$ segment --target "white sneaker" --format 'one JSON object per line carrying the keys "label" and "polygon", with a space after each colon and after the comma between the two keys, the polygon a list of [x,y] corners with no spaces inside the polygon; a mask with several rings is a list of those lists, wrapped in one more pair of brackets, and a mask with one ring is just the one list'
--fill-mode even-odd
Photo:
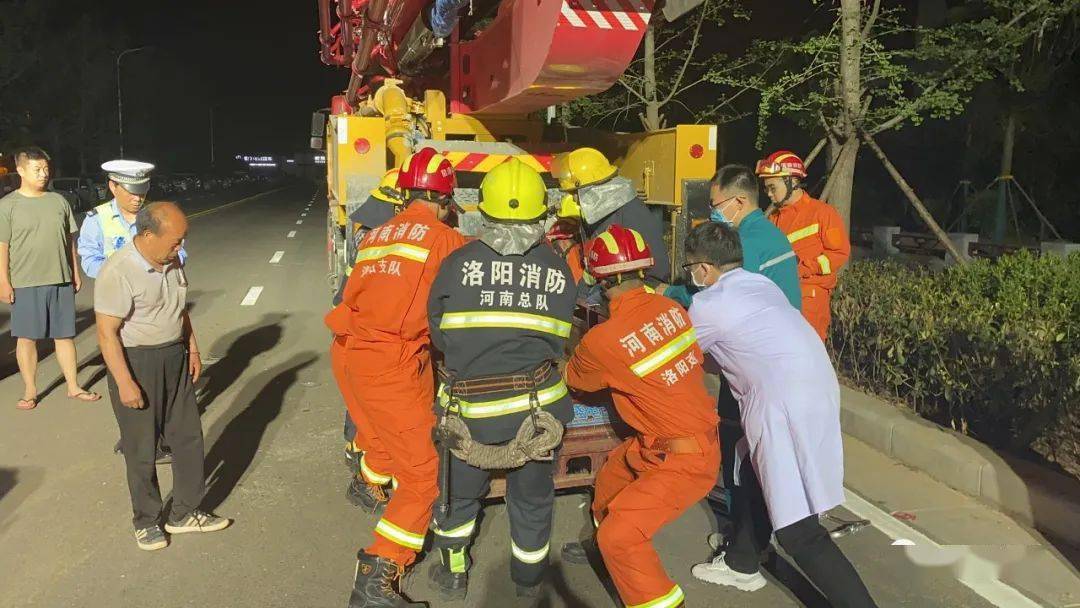
{"label": "white sneaker", "polygon": [[745,574],[734,571],[724,562],[724,554],[722,553],[711,561],[693,566],[692,573],[695,578],[706,582],[733,587],[743,591],[749,592],[758,590],[766,586],[767,580],[759,573]]}

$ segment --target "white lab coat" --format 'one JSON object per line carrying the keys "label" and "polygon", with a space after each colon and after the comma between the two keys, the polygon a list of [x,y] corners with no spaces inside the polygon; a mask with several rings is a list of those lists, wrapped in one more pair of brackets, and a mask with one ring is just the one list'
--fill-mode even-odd
{"label": "white lab coat", "polygon": [[761,275],[738,269],[724,274],[715,284],[695,295],[689,313],[702,349],[720,366],[739,403],[751,461],[759,478],[774,529],[780,529],[809,516],[827,511],[843,502],[843,455],[839,417],[840,394],[836,375],[822,340],[772,281]]}

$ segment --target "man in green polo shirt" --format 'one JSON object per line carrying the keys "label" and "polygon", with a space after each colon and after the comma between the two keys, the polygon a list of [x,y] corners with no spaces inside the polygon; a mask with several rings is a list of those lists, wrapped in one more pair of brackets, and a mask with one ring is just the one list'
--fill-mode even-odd
{"label": "man in green polo shirt", "polygon": [[[764,275],[774,282],[783,292],[793,307],[800,310],[802,297],[799,284],[797,259],[791,246],[784,234],[765,217],[758,204],[759,187],[756,175],[749,167],[731,164],[720,168],[712,182],[710,191],[711,209],[710,220],[737,228],[744,254],[743,269]],[[697,291],[696,286],[676,285],[661,285],[661,293],[689,307],[693,293]]]}

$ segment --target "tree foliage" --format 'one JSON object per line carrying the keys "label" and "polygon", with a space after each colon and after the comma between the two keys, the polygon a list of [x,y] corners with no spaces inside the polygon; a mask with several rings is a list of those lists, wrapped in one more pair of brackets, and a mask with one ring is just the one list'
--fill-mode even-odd
{"label": "tree foliage", "polygon": [[[1028,2],[1017,0],[986,0],[980,10],[970,9],[966,18],[935,29],[911,24],[903,9],[882,7],[880,0],[864,7],[863,27],[856,43],[861,49],[860,76],[861,87],[857,121],[872,134],[907,125],[919,125],[926,118],[951,118],[964,111],[977,84],[999,76],[1007,76],[1018,90],[1024,86],[1011,67],[1029,45],[1077,14],[1078,0]],[[818,131],[827,126],[834,132],[847,109],[837,91],[840,78],[840,23],[838,14],[830,29],[799,40],[756,40],[748,50],[743,71],[710,73],[709,80],[723,87],[736,88],[750,84],[761,94],[757,112],[759,146],[767,139],[770,119],[779,116],[795,119],[808,130]]]}
{"label": "tree foliage", "polygon": [[[696,122],[704,118],[714,122],[729,122],[747,115],[734,108],[735,95],[718,98],[712,95],[692,95],[711,83],[716,75],[739,70],[744,64],[712,49],[704,43],[718,35],[722,27],[736,21],[746,21],[750,15],[744,3],[734,0],[706,0],[702,5],[673,23],[666,22],[659,10],[653,15],[643,44],[637,55],[615,86],[604,93],[576,100],[565,106],[564,118],[592,126],[613,126],[626,125],[636,119],[645,130],[656,130],[669,125],[669,116],[676,115],[682,120]],[[713,98],[712,102],[696,101]]]}

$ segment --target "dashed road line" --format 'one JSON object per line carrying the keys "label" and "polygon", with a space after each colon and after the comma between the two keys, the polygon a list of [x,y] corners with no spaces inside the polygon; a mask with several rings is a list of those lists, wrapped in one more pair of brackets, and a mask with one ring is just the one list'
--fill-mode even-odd
{"label": "dashed road line", "polygon": [[280,250],[275,252],[269,261],[270,264],[276,264],[280,262],[285,252]]}
{"label": "dashed road line", "polygon": [[297,220],[296,223],[297,225],[301,225],[303,222],[302,218],[301,220]]}
{"label": "dashed road line", "polygon": [[289,231],[287,235],[287,238],[293,238],[296,236],[297,232],[296,230],[291,230],[293,231]]}
{"label": "dashed road line", "polygon": [[263,286],[251,286],[241,302],[240,306],[253,306],[258,300],[263,290]]}

